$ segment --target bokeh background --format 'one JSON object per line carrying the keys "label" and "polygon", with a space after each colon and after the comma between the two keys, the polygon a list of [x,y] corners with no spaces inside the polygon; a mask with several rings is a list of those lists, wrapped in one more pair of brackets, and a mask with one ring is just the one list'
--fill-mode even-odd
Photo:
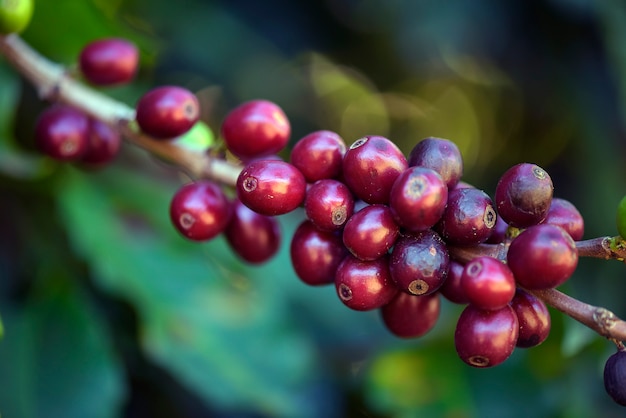
{"label": "bokeh background", "polygon": [[[483,371],[468,367],[457,358],[452,340],[460,307],[444,301],[441,318],[433,331],[419,340],[399,340],[384,330],[377,312],[353,312],[340,303],[332,287],[311,288],[297,280],[288,257],[289,236],[302,217],[301,213],[280,217],[284,243],[279,255],[264,267],[247,267],[233,255],[222,238],[203,245],[184,241],[168,222],[169,198],[186,179],[173,168],[128,145],[113,166],[94,172],[54,162],[37,154],[32,139],[34,121],[46,103],[0,58],[0,316],[5,332],[0,344],[0,414],[6,418],[70,417],[238,417],[399,417],[618,417],[626,415],[604,392],[601,370],[615,346],[553,310],[553,331],[544,345],[528,350],[518,350],[503,365]],[[22,36],[42,53],[72,70],[81,47],[90,40],[110,36],[128,37],[140,47],[143,64],[136,83],[105,92],[131,105],[151,86],[176,83],[195,91],[202,101],[204,121],[217,133],[225,112],[247,99],[263,98],[278,102],[292,121],[292,143],[314,129],[337,131],[348,144],[367,133],[388,136],[407,153],[418,140],[431,135],[455,140],[465,159],[465,180],[492,194],[498,178],[510,165],[525,161],[537,163],[552,175],[556,195],[574,202],[586,220],[585,238],[615,234],[615,207],[626,191],[626,3],[621,0],[446,0],[321,0],[315,1],[255,0],[37,0],[32,24]],[[578,271],[562,290],[588,302],[605,306],[626,318],[626,266],[617,262],[581,260]]]}

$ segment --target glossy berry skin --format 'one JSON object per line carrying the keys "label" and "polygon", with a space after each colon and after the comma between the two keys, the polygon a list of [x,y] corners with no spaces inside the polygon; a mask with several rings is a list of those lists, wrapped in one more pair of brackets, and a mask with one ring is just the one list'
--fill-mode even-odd
{"label": "glossy berry skin", "polygon": [[346,223],[343,232],[343,242],[347,249],[356,257],[362,260],[373,260],[378,258],[387,253],[394,244],[399,233],[399,227],[395,222],[390,209],[386,205],[378,204],[370,205],[355,213]]}
{"label": "glossy berry skin", "polygon": [[86,80],[93,84],[103,86],[109,86],[123,84],[130,82],[134,77],[137,71],[139,59],[139,54],[136,46],[132,43],[124,39],[114,38],[107,38],[94,41],[86,45],[82,50],[79,56],[79,68]]}
{"label": "glossy berry skin", "polygon": [[547,172],[537,165],[529,163],[520,163],[508,169],[501,177],[496,187],[495,198],[498,213],[509,225],[520,228],[525,228],[539,223],[544,220],[550,207],[553,194],[553,183]]}
{"label": "glossy berry skin", "polygon": [[365,311],[376,309],[385,305],[391,301],[398,291],[391,279],[389,273],[387,257],[383,257],[370,261],[360,260],[349,254],[341,263],[337,270],[335,278],[335,285],[337,293],[341,301],[348,307],[354,310]]}
{"label": "glossy berry skin", "polygon": [[447,186],[451,189],[455,187],[461,179],[463,172],[463,160],[460,151],[454,142],[441,138],[430,137],[422,140],[416,144],[409,154],[408,161],[409,166],[420,166],[433,169],[440,174]]}
{"label": "glossy berry skin", "polygon": [[446,279],[449,267],[449,255],[445,244],[438,234],[431,230],[416,233],[403,235],[396,241],[390,257],[390,274],[397,287],[406,292],[417,295],[432,294],[440,288]]}
{"label": "glossy berry skin", "polygon": [[121,137],[120,133],[108,125],[97,119],[90,119],[89,123],[88,142],[88,146],[86,151],[80,161],[91,166],[102,166],[111,162],[118,155],[121,145]]}
{"label": "glossy berry skin", "polygon": [[519,323],[519,334],[516,346],[523,348],[528,348],[536,346],[542,343],[548,337],[551,327],[551,319],[549,311],[545,303],[533,295],[521,289],[517,289],[516,293],[511,303],[511,305],[517,315]]}
{"label": "glossy berry skin", "polygon": [[626,406],[626,351],[620,350],[609,357],[609,358],[605,364],[604,373],[604,384],[607,392],[615,402],[622,406]]}
{"label": "glossy berry skin", "polygon": [[462,361],[471,366],[479,368],[492,367],[502,363],[511,355],[515,348],[519,330],[519,325],[517,317],[513,309],[508,305],[496,310],[484,310],[469,304],[462,312],[458,320],[455,332],[455,348]]}
{"label": "glossy berry skin", "polygon": [[481,190],[473,188],[465,188],[463,189],[456,189],[449,192],[446,206],[440,220],[435,229],[448,243],[459,245],[475,245],[486,241],[491,235],[497,221],[497,216],[491,199],[486,193]]}
{"label": "glossy berry skin", "polygon": [[450,260],[448,274],[443,284],[439,289],[439,291],[447,300],[456,304],[469,304],[469,299],[463,288],[461,280],[464,267],[465,266],[454,260]]}
{"label": "glossy berry skin", "polygon": [[382,320],[388,330],[396,336],[402,338],[417,338],[426,334],[434,327],[439,317],[441,302],[438,294],[418,296],[399,291],[394,298],[380,309]]}
{"label": "glossy berry skin", "polygon": [[303,175],[291,164],[278,160],[257,160],[248,163],[239,175],[236,186],[239,199],[248,207],[258,213],[269,216],[281,215],[292,211],[303,203],[306,191],[306,182]]}
{"label": "glossy berry skin", "polygon": [[225,116],[221,128],[221,133],[228,150],[239,158],[245,161],[277,153],[285,147],[288,142],[291,132],[290,123],[282,109],[275,103],[265,100],[251,100],[240,105],[232,110]]}
{"label": "glossy berry skin", "polygon": [[136,121],[143,132],[156,139],[173,139],[187,132],[199,120],[200,112],[200,108],[198,100],[193,93],[181,87],[173,86],[163,86],[152,89],[142,96],[139,100],[136,106]]}
{"label": "glossy berry skin", "polygon": [[389,204],[397,223],[409,231],[417,232],[430,228],[438,222],[443,214],[447,203],[448,195],[448,189],[440,175],[432,169],[421,167],[409,167],[396,178],[391,190]]}
{"label": "glossy berry skin", "polygon": [[562,228],[576,241],[582,240],[584,233],[584,219],[576,207],[570,202],[561,198],[553,198],[549,210],[543,223],[556,225]]}
{"label": "glossy berry skin", "polygon": [[78,160],[87,152],[89,131],[89,119],[87,115],[77,109],[64,105],[58,104],[48,108],[41,113],[35,125],[35,140],[38,147],[43,153],[55,159],[62,161],[74,161]]}
{"label": "glossy berry skin", "polygon": [[466,265],[462,273],[461,282],[470,304],[482,309],[499,309],[507,305],[513,299],[516,289],[516,285],[513,274],[506,264],[494,258],[485,256],[481,256],[474,259]]}
{"label": "glossy berry skin", "polygon": [[195,241],[204,241],[212,239],[224,231],[228,224],[231,214],[230,203],[219,186],[211,181],[197,181],[183,186],[175,193],[170,205],[170,219],[174,226],[185,238]]}
{"label": "glossy berry skin", "polygon": [[0,34],[20,33],[27,27],[31,20],[34,8],[34,0],[12,0],[10,1],[4,1],[0,2]]}
{"label": "glossy berry skin", "polygon": [[305,214],[319,229],[330,231],[341,229],[352,215],[354,210],[354,200],[351,191],[344,183],[331,179],[322,179],[310,186],[306,194],[304,202]]}
{"label": "glossy berry skin", "polygon": [[322,231],[318,229],[309,221],[305,220],[297,228],[292,238],[290,248],[290,254],[292,265],[299,279],[306,284],[313,286],[326,285],[334,282],[336,273],[339,265],[349,253],[342,243],[341,236],[335,233]]}
{"label": "glossy berry skin", "polygon": [[540,224],[524,230],[511,242],[507,255],[507,262],[517,281],[522,287],[529,289],[545,289],[557,287],[562,284],[572,275],[576,268],[578,260],[578,255],[575,243],[569,234],[558,226],[547,224]]}
{"label": "glossy berry skin", "polygon": [[386,204],[389,200],[391,189],[395,180],[408,166],[406,158],[395,144],[387,138],[379,136],[366,136],[355,141],[345,153],[343,161],[343,179],[356,196],[367,203],[373,204],[378,203]]}
{"label": "glossy berry skin", "polygon": [[236,255],[249,264],[258,264],[266,262],[274,256],[279,248],[281,240],[281,235],[280,226],[276,218],[262,215],[251,210],[237,199],[231,204],[232,210],[232,216],[224,232],[224,234],[230,247]]}
{"label": "glossy berry skin", "polygon": [[342,165],[343,157],[346,151],[346,145],[342,138],[335,132],[324,130],[320,130],[309,134],[297,141],[293,147],[290,154],[290,162],[302,172],[308,182],[313,183],[318,180],[325,179],[337,178],[342,171]]}

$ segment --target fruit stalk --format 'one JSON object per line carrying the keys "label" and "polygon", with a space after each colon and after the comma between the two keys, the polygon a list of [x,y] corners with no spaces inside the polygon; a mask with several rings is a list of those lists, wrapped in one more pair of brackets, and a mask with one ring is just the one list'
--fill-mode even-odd
{"label": "fruit stalk", "polygon": [[192,177],[211,179],[234,187],[241,167],[221,159],[214,158],[206,153],[184,149],[172,141],[157,141],[139,131],[134,123],[135,109],[100,93],[69,77],[64,67],[45,58],[24,41],[16,33],[4,36],[0,36],[0,51],[7,61],[35,87],[42,99],[53,102],[61,102],[80,109],[89,115],[119,130],[127,141],[176,166]]}

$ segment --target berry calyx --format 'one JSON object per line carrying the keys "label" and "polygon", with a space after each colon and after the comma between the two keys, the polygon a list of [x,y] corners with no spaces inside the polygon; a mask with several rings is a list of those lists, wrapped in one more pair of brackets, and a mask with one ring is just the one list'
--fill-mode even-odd
{"label": "berry calyx", "polygon": [[354,200],[351,192],[345,184],[336,180],[330,179],[322,179],[310,186],[306,194],[304,205],[306,215],[319,229],[331,231],[341,229],[352,215],[354,210]]}
{"label": "berry calyx", "polygon": [[134,77],[137,71],[139,58],[138,50],[134,44],[124,39],[116,38],[108,38],[94,41],[86,45],[82,50],[79,56],[79,68],[86,80],[95,85],[106,86],[110,86],[124,84],[130,82]]}
{"label": "berry calyx", "polygon": [[172,139],[185,133],[198,121],[200,114],[200,108],[198,100],[194,94],[184,88],[175,86],[162,86],[151,90],[142,96],[138,102],[136,108],[136,120],[142,131],[156,139]]}
{"label": "berry calyx", "polygon": [[170,218],[173,225],[185,238],[195,241],[204,241],[212,239],[224,231],[228,224],[231,214],[230,203],[220,187],[211,181],[202,180],[184,185],[176,192],[170,204]]}
{"label": "berry calyx", "polygon": [[361,260],[349,254],[341,263],[337,270],[335,278],[335,285],[338,297],[346,306],[352,309],[362,311],[372,310],[383,306],[391,301],[398,291],[390,278],[388,266],[388,260],[386,256],[370,261],[365,261]]}
{"label": "berry calyx", "polygon": [[253,100],[244,103],[230,111],[223,120],[221,128],[221,133],[228,150],[239,158],[245,161],[277,153],[285,147],[289,139],[291,132],[290,123],[282,109],[275,103],[265,100]]}

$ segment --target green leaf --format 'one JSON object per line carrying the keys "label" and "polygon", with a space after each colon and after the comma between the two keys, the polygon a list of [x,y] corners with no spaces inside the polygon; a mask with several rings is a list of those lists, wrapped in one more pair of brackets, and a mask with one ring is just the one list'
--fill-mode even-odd
{"label": "green leaf", "polygon": [[0,392],[0,405],[5,416],[34,417],[48,416],[105,418],[118,416],[124,398],[123,375],[120,365],[112,352],[106,328],[89,303],[85,294],[65,277],[51,276],[42,278],[46,288],[39,291],[38,296],[21,309],[13,309],[5,311],[6,337],[0,344],[0,386],[7,389]]}
{"label": "green leaf", "polygon": [[221,238],[202,244],[183,240],[169,223],[168,212],[169,201],[175,189],[153,180],[143,179],[136,172],[132,175],[111,167],[105,172],[86,178],[75,171],[70,172],[59,203],[74,250],[85,258],[93,269],[99,286],[128,300],[139,312],[142,346],[149,357],[171,371],[181,382],[201,395],[211,404],[224,408],[251,409],[273,416],[317,416],[319,408],[309,393],[314,372],[310,342],[297,331],[286,313],[287,303],[280,291],[281,277],[293,279],[283,267],[280,274],[264,278],[262,270],[255,281],[246,276],[244,267],[236,261]]}

